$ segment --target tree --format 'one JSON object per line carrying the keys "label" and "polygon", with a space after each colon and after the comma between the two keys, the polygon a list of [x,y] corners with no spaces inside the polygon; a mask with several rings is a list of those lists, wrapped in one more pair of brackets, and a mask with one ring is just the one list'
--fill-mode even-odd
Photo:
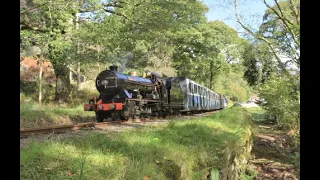
{"label": "tree", "polygon": [[[277,65],[284,74],[290,79],[290,73],[288,68],[289,62],[299,68],[300,66],[300,3],[298,0],[282,1],[274,0],[275,4],[274,6],[269,5],[265,0],[263,0],[264,3],[268,8],[264,16],[264,21],[260,27],[260,31],[255,32],[251,29],[242,21],[238,12],[238,0],[234,0],[235,14],[237,21],[241,26],[245,30],[258,40],[262,41],[268,45],[273,54],[277,61]],[[290,59],[284,60],[280,55],[286,55]]]}
{"label": "tree", "polygon": [[[57,79],[56,93],[55,100],[64,102],[67,101],[71,89],[68,70],[68,66],[79,63],[97,63],[100,69],[100,62],[105,64],[109,63],[122,64],[133,68],[140,67],[146,67],[150,58],[160,56],[171,52],[173,48],[162,48],[168,46],[173,46],[171,40],[177,30],[182,30],[202,21],[205,19],[206,6],[199,1],[177,1],[171,0],[167,1],[133,0],[127,2],[116,0],[109,0],[102,2],[94,0],[84,1],[68,1],[64,0],[52,1],[37,0],[25,1],[21,0],[21,6],[20,17],[21,34],[25,35],[22,39],[26,41],[39,41],[35,35],[44,36],[48,40],[46,56],[52,61]],[[158,54],[159,46],[163,52]],[[81,22],[77,30],[76,23]]]}
{"label": "tree", "polygon": [[[267,110],[270,114],[275,116],[278,123],[289,127],[289,129],[297,129],[299,134],[300,118],[300,86],[297,80],[293,81],[289,79],[284,76],[283,77],[279,76],[272,75],[264,84],[259,85],[258,89],[260,96],[264,98],[266,104],[263,105],[263,108]],[[294,77],[297,79],[300,77],[296,76]]]}
{"label": "tree", "polygon": [[62,102],[66,101],[70,92],[70,83],[66,77],[69,75],[67,65],[68,56],[66,51],[70,49],[72,43],[71,39],[74,15],[78,6],[76,1],[64,1],[66,0],[50,1],[35,0],[33,1],[25,1],[25,6],[20,12],[20,17],[21,33],[27,41],[33,41],[41,45],[46,53],[45,56],[51,60],[55,73],[57,79],[55,100]]}
{"label": "tree", "polygon": [[213,80],[215,84],[214,90],[224,95],[229,99],[233,101],[242,102],[247,101],[250,97],[252,92],[248,84],[243,78],[243,68],[241,65],[237,64],[238,65],[233,65],[230,67],[230,71],[224,73],[223,76],[219,76]]}
{"label": "tree", "polygon": [[244,66],[246,70],[245,69],[244,77],[251,86],[255,86],[266,81],[272,73],[276,71],[276,68],[273,61],[273,56],[272,52],[269,51],[269,47],[265,46],[267,45],[258,41],[257,41],[252,44],[248,44],[245,49],[243,53],[243,61],[242,65]]}
{"label": "tree", "polygon": [[[240,17],[237,10],[238,4],[238,0],[234,0],[235,14],[238,23],[259,42],[265,43],[275,58],[275,62],[271,61],[269,57],[268,52],[264,45],[255,46],[260,49],[261,54],[259,56],[259,52],[254,52],[249,47],[245,64],[248,69],[253,67],[253,71],[247,71],[246,76],[250,83],[257,85],[260,98],[266,99],[266,103],[263,107],[271,114],[275,115],[279,123],[291,124],[292,120],[296,122],[292,128],[297,128],[299,132],[300,113],[299,109],[300,105],[300,2],[297,0],[288,0],[282,1],[274,0],[274,5],[272,6],[264,0],[263,1],[267,8],[262,22],[259,29],[256,33],[245,24]],[[256,69],[256,62],[262,63],[262,67]],[[257,70],[259,70],[260,75],[253,75],[257,74]],[[287,57],[287,59],[282,58],[281,56]],[[292,70],[292,65],[296,69]],[[251,77],[257,77],[254,79]]]}
{"label": "tree", "polygon": [[209,22],[198,24],[193,27],[183,31],[178,32],[175,41],[177,45],[174,55],[175,67],[178,71],[178,75],[187,76],[204,84],[208,87],[212,89],[214,80],[217,77],[228,70],[231,63],[239,63],[241,58],[242,44],[244,40],[238,37],[236,31],[219,21]]}

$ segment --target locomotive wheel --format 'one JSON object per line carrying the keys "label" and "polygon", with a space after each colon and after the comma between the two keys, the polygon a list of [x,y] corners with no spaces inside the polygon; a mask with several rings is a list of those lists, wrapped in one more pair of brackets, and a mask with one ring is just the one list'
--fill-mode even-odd
{"label": "locomotive wheel", "polygon": [[111,116],[113,121],[116,121],[120,119],[118,112],[117,113],[116,111],[112,113]]}
{"label": "locomotive wheel", "polygon": [[120,116],[120,120],[122,120],[127,121],[129,118],[130,117],[124,116]]}
{"label": "locomotive wheel", "polygon": [[99,112],[96,112],[96,118],[97,122],[103,122],[104,118],[105,117],[101,116]]}
{"label": "locomotive wheel", "polygon": [[167,113],[165,112],[162,113],[162,118],[166,118],[167,117]]}

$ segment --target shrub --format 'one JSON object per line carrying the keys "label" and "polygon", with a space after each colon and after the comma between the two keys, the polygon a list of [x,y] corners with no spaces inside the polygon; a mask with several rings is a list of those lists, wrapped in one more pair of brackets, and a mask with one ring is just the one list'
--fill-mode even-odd
{"label": "shrub", "polygon": [[288,79],[284,77],[280,77],[272,76],[268,81],[259,87],[259,97],[265,99],[266,103],[261,106],[270,114],[275,116],[279,124],[286,126],[291,129],[299,129],[300,117],[300,96],[299,83],[298,85],[299,80],[298,78],[293,81]]}
{"label": "shrub", "polygon": [[[39,82],[29,81],[20,81],[20,94],[22,93],[24,95],[20,95],[20,98],[20,100],[24,100],[27,98],[31,99],[34,101],[38,101],[39,93]],[[48,103],[52,101],[53,101],[55,92],[55,85],[53,84],[43,82],[42,85],[42,100],[44,103]],[[21,97],[21,96],[25,96],[23,97]]]}
{"label": "shrub", "polygon": [[89,99],[90,99],[94,96],[99,94],[98,93],[95,86],[95,82],[93,81],[87,81],[83,83],[81,83],[79,89],[76,85],[72,85],[72,90],[70,96],[70,103],[72,106],[76,106],[80,104],[87,103]]}

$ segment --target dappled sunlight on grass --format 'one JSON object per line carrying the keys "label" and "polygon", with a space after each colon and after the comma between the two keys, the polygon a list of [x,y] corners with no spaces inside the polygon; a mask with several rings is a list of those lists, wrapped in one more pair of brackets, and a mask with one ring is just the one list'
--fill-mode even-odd
{"label": "dappled sunlight on grass", "polygon": [[94,117],[94,112],[90,112],[84,111],[82,106],[72,108],[68,107],[60,107],[56,105],[44,105],[40,107],[38,104],[31,103],[30,105],[24,104],[20,105],[20,128],[33,128],[50,126],[57,125],[66,125],[83,122],[93,121],[95,116]]}
{"label": "dappled sunlight on grass", "polygon": [[[208,167],[219,167],[222,150],[227,146],[237,147],[243,145],[242,138],[245,135],[248,123],[240,122],[241,121],[250,121],[245,114],[242,114],[243,109],[237,108],[224,112],[225,111],[218,112],[208,117],[203,117],[182,121],[171,121],[167,126],[148,127],[142,128],[135,131],[128,130],[114,134],[107,134],[95,132],[89,135],[70,139],[50,141],[43,143],[34,143],[25,148],[20,151],[22,169],[21,170],[21,178],[26,179],[30,178],[29,170],[31,166],[45,166],[51,170],[44,171],[40,169],[35,170],[41,178],[52,176],[58,179],[83,176],[89,179],[141,179],[145,176],[149,176],[155,179],[166,179],[170,178],[177,179],[200,179]],[[235,121],[239,121],[236,125],[231,125]],[[237,113],[237,115],[227,115],[231,113]],[[81,162],[85,165],[80,167]]]}
{"label": "dappled sunlight on grass", "polygon": [[[24,166],[22,167],[33,166],[38,167],[39,171],[37,172],[41,172],[44,170],[56,174],[60,174],[62,177],[57,178],[62,178],[64,176],[71,176],[73,171],[76,175],[79,170],[79,163],[83,160],[85,160],[85,164],[83,169],[85,170],[86,174],[93,177],[98,176],[102,173],[102,174],[107,175],[113,174],[113,176],[118,176],[112,172],[118,172],[121,170],[121,166],[128,159],[119,153],[104,153],[100,150],[96,150],[91,148],[85,149],[79,148],[71,144],[67,144],[62,142],[47,142],[40,145],[35,143],[31,144],[28,149],[30,150],[26,155],[26,151],[22,150],[20,153],[23,158],[21,158],[20,163]],[[35,159],[34,158],[38,161],[35,162],[31,161]],[[69,170],[71,174],[67,175]],[[67,174],[63,174],[64,171]],[[22,169],[22,173],[24,172]],[[27,173],[24,175],[28,175]],[[102,177],[99,178],[103,179]]]}

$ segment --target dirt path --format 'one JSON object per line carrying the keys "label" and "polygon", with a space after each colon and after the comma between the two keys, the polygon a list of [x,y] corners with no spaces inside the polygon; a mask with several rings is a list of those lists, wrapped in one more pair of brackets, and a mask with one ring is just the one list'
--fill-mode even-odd
{"label": "dirt path", "polygon": [[300,179],[300,171],[298,167],[293,163],[297,161],[294,157],[298,150],[294,148],[292,138],[284,132],[277,130],[275,124],[265,124],[260,122],[255,122],[254,133],[254,142],[252,152],[252,158],[249,162],[250,167],[254,169],[258,173],[256,180],[295,180]]}

